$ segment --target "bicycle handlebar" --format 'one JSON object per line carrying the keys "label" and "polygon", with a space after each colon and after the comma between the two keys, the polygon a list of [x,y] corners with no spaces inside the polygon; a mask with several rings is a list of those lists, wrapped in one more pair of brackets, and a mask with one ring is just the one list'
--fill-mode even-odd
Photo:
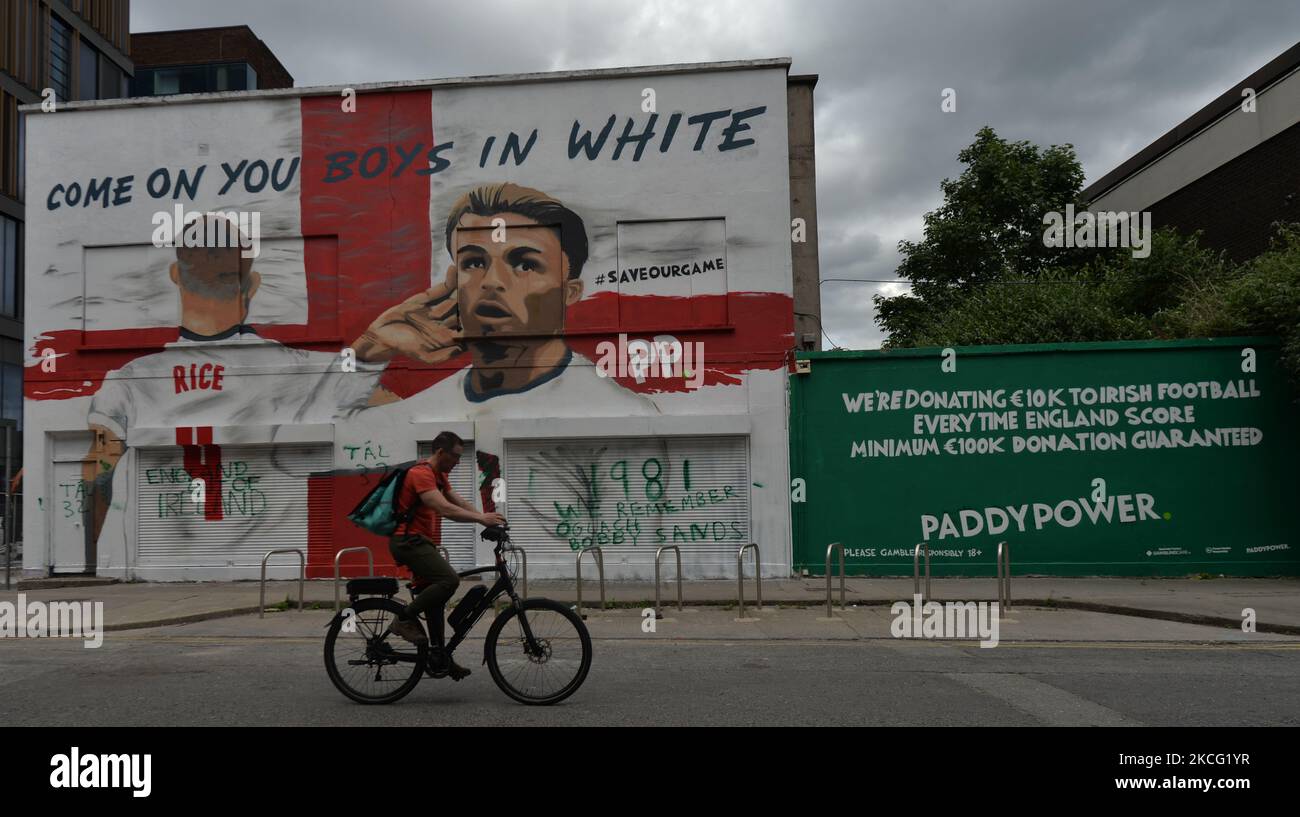
{"label": "bicycle handlebar", "polygon": [[487,526],[480,534],[480,538],[489,541],[495,542],[499,546],[507,543],[511,540],[508,533],[509,525],[507,524],[503,526]]}

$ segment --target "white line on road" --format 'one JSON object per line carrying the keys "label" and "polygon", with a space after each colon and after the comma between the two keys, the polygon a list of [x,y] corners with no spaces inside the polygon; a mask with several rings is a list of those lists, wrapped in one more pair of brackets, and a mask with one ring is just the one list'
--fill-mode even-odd
{"label": "white line on road", "polygon": [[1141,722],[1054,686],[1025,675],[1006,673],[945,673],[946,677],[998,699],[1050,726],[1142,726]]}

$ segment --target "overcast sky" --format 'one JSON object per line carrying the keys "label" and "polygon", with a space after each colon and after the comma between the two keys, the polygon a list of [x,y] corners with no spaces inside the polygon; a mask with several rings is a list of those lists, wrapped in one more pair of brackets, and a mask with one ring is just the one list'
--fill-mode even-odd
{"label": "overcast sky", "polygon": [[[787,56],[793,58],[792,73],[818,73],[815,121],[822,278],[894,279],[899,239],[919,239],[923,213],[938,205],[941,178],[959,173],[956,155],[986,123],[1007,139],[1074,144],[1090,183],[1289,47],[1300,37],[1300,3],[1296,0],[1089,0],[1083,3],[1048,0],[891,0],[555,0],[550,3],[484,0],[461,4],[419,0],[132,0],[132,32],[246,23],[275,52],[300,86]],[[825,282],[822,286],[823,328],[843,348],[876,348],[882,338],[873,321],[872,293],[902,291],[894,285]],[[941,90],[956,90],[957,112],[941,112]]]}

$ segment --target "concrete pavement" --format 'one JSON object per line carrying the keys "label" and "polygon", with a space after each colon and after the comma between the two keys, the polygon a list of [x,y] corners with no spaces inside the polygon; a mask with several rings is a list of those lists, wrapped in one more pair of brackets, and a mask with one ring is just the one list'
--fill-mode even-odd
{"label": "concrete pavement", "polygon": [[[737,618],[738,611],[717,606],[686,607],[684,611],[671,610],[649,630],[647,618],[637,609],[588,610],[586,622],[593,639],[643,641],[845,641],[890,640],[893,617],[888,606],[852,606],[827,620],[822,609],[767,606],[761,612],[749,608],[744,619]],[[1067,609],[1022,607],[1013,609],[1012,615],[1000,621],[998,637],[1001,644],[1026,643],[1192,644],[1257,645],[1270,648],[1300,649],[1300,636],[1268,633],[1247,633],[1234,629]],[[268,612],[263,619],[253,615],[220,618],[184,624],[107,634],[106,640],[133,640],[222,643],[259,639],[320,643],[332,614],[331,610]],[[467,640],[481,642],[491,621],[490,614],[478,622]],[[963,640],[974,646],[975,638]]]}
{"label": "concrete pavement", "polygon": [[[1221,636],[1240,631],[1244,608],[1255,610],[1257,634],[1300,635],[1300,579],[1230,579],[1016,578],[1012,586],[1012,614],[1004,629],[1008,634],[1023,626],[1026,638],[1068,637],[1072,628],[1117,638],[1140,631],[1139,639],[1196,638],[1218,630]],[[106,631],[167,626],[237,616],[241,625],[258,620],[259,590],[257,582],[203,582],[195,583],[124,583],[23,590],[27,600],[103,601]],[[888,637],[889,603],[912,599],[911,579],[848,578],[846,585],[847,612],[838,611],[838,583],[835,584],[836,620],[825,621],[825,579],[765,580],[762,587],[764,604],[769,610],[756,616],[763,622],[778,620],[806,635],[848,627],[858,637]],[[743,629],[748,625],[735,622],[737,585],[730,581],[683,582],[684,614],[675,611],[676,583],[666,582],[662,587],[663,614],[670,619],[705,621],[716,615]],[[607,583],[605,597],[612,610],[599,611],[599,584],[593,580],[583,586],[584,607],[594,620],[592,629],[623,617],[639,626],[641,609],[653,606],[654,586],[648,583]],[[994,601],[997,589],[993,579],[935,579],[932,583],[933,600]],[[529,595],[549,597],[572,604],[577,600],[573,581],[530,581]],[[316,579],[305,584],[306,604],[333,603],[333,581]],[[267,605],[298,598],[295,581],[267,582]],[[754,617],[755,588],[752,579],[746,582],[747,616]],[[0,601],[16,599],[18,590],[0,591]],[[301,615],[267,612],[269,618]],[[1094,628],[1087,622],[1120,622]],[[1071,624],[1058,614],[1070,611]],[[776,616],[778,606],[792,615]],[[746,632],[764,631],[762,623]],[[466,580],[460,593],[474,585]]]}

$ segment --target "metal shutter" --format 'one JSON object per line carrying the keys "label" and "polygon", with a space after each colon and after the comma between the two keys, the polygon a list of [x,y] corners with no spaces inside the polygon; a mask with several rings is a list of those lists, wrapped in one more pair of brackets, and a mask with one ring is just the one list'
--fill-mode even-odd
{"label": "metal shutter", "polygon": [[[511,523],[512,540],[528,550],[530,573],[539,577],[573,577],[576,550],[591,543],[603,546],[607,578],[653,579],[654,554],[661,545],[680,545],[684,575],[693,578],[735,577],[735,551],[750,540],[750,492],[748,436],[709,436],[693,437],[506,440],[507,517]],[[665,576],[673,576],[672,555],[668,553]]]}
{"label": "metal shutter", "polygon": [[[182,447],[139,450],[137,470],[138,567],[258,567],[267,551],[280,548],[301,548],[306,555],[308,539],[308,478],[313,474],[327,474],[332,467],[331,446],[318,444],[202,446],[210,456],[220,456],[220,519],[207,519],[204,504],[192,502]],[[273,557],[268,576],[297,576],[298,566],[291,555]],[[332,506],[328,480],[318,480],[320,490],[312,490],[311,502]]]}
{"label": "metal shutter", "polygon": [[[452,566],[458,570],[466,570],[476,566],[475,545],[478,528],[477,524],[457,522],[443,518],[441,525],[441,544],[447,549]],[[481,505],[477,500],[477,468],[473,443],[467,440],[464,445],[462,458],[448,475],[452,489],[477,508]],[[426,460],[433,452],[432,441],[421,441],[418,445],[418,457]]]}

